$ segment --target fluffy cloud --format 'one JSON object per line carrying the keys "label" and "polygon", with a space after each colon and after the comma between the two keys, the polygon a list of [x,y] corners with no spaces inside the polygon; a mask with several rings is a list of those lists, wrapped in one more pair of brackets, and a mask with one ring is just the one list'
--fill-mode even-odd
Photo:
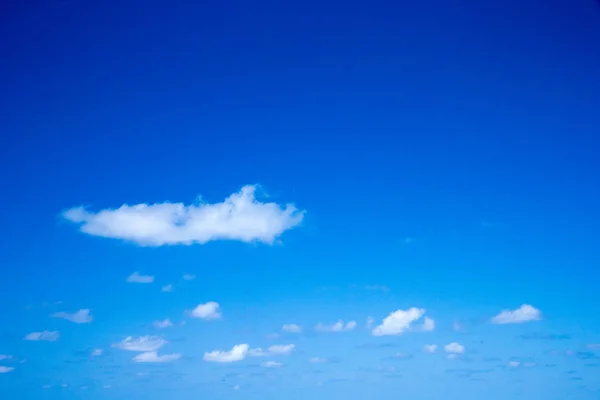
{"label": "fluffy cloud", "polygon": [[541,320],[541,311],[532,306],[524,303],[521,307],[515,310],[502,310],[499,314],[492,318],[491,322],[494,324],[509,324],[522,323],[530,321]]}
{"label": "fluffy cloud", "polygon": [[204,304],[200,304],[190,312],[190,316],[194,318],[210,320],[213,319],[219,319],[221,316],[220,309],[220,305],[215,302],[208,302]]}
{"label": "fluffy cloud", "polygon": [[261,364],[263,367],[270,368],[277,368],[282,366],[283,364],[279,362],[273,361],[268,361]]}
{"label": "fluffy cloud", "polygon": [[61,318],[77,324],[90,323],[94,320],[90,313],[90,309],[81,309],[76,312],[72,313],[60,312],[53,314],[52,317],[57,318]]}
{"label": "fluffy cloud", "polygon": [[7,373],[12,371],[15,369],[12,367],[0,366],[0,373]]}
{"label": "fluffy cloud", "polygon": [[173,326],[173,323],[169,320],[171,319],[164,319],[166,320],[162,320],[154,321],[153,324],[154,327],[160,329],[168,328]]}
{"label": "fluffy cloud", "polygon": [[92,357],[97,357],[102,355],[103,354],[103,350],[101,349],[94,349],[91,354]]}
{"label": "fluffy cloud", "polygon": [[139,352],[151,352],[156,351],[166,344],[168,342],[166,340],[160,337],[156,336],[150,336],[148,335],[135,338],[131,337],[126,338],[120,342],[112,345],[115,347],[123,350]]}
{"label": "fluffy cloud", "polygon": [[138,363],[160,363],[171,362],[180,359],[181,355],[178,353],[168,354],[159,356],[154,350],[149,352],[145,352],[137,355],[132,359]]}
{"label": "fluffy cloud", "polygon": [[[386,317],[381,324],[373,329],[372,333],[374,336],[395,335],[399,335],[410,329],[411,329],[413,323],[423,317],[425,309],[413,307],[407,310],[397,310]],[[433,330],[435,325],[433,320],[425,316],[424,324],[417,328],[419,330]]]}
{"label": "fluffy cloud", "polygon": [[438,346],[434,344],[429,344],[431,345],[425,345],[424,347],[424,351],[431,353],[434,353],[437,349]]}
{"label": "fluffy cloud", "polygon": [[456,342],[452,342],[444,346],[444,350],[448,353],[456,354],[460,354],[464,353],[465,349],[465,347]]}
{"label": "fluffy cloud", "polygon": [[260,357],[282,355],[287,355],[295,350],[295,344],[290,344],[286,345],[275,345],[271,346],[266,350],[261,349],[263,348],[249,349],[248,355],[256,357]]}
{"label": "fluffy cloud", "polygon": [[91,235],[125,240],[148,246],[174,245],[181,244],[190,245],[196,243],[201,244],[216,240],[235,240],[245,242],[257,241],[271,244],[285,231],[298,225],[303,219],[304,213],[289,203],[283,207],[276,203],[265,203],[255,200],[256,185],[246,185],[238,192],[231,195],[222,202],[211,204],[201,202],[197,204],[187,205],[180,203],[165,203],[129,205],[125,204],[116,209],[106,209],[96,212],[92,212],[83,207],[75,207],[63,212],[62,217],[78,225],[81,232]]}
{"label": "fluffy cloud", "polygon": [[187,281],[192,280],[193,280],[197,277],[195,275],[189,274],[184,274],[183,277],[183,279]]}
{"label": "fluffy cloud", "polygon": [[322,323],[318,323],[315,327],[315,331],[320,332],[335,332],[350,331],[356,328],[356,321],[349,321],[345,326],[342,320],[338,320],[337,322],[332,325],[326,325]]}
{"label": "fluffy cloud", "polygon": [[215,351],[205,353],[203,359],[208,362],[230,363],[240,361],[246,358],[248,354],[249,350],[249,344],[240,344],[234,346],[230,351],[226,351],[214,350]]}
{"label": "fluffy cloud", "polygon": [[135,272],[129,276],[126,280],[126,282],[131,283],[140,283],[144,284],[153,283],[154,281],[154,276],[144,275],[139,274],[139,272]]}
{"label": "fluffy cloud", "polygon": [[60,334],[58,331],[44,331],[42,332],[34,332],[27,335],[26,335],[24,339],[28,341],[49,341],[51,342],[59,340]]}
{"label": "fluffy cloud", "polygon": [[281,330],[285,332],[294,333],[298,333],[302,332],[302,327],[296,324],[284,324]]}

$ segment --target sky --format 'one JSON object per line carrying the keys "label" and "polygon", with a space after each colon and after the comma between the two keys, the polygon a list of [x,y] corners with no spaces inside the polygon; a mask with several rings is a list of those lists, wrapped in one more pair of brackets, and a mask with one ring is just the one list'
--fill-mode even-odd
{"label": "sky", "polygon": [[0,399],[315,399],[501,399],[588,400],[600,396],[599,236],[600,216],[600,3],[592,0],[337,2],[168,2],[164,1],[82,2],[3,2],[0,11],[0,182],[2,189],[0,213]]}

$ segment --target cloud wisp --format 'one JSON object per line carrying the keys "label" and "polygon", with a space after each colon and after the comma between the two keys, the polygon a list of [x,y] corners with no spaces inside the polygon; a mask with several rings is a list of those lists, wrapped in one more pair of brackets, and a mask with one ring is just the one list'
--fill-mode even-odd
{"label": "cloud wisp", "polygon": [[62,312],[58,312],[52,315],[51,317],[64,319],[71,322],[78,324],[90,323],[94,320],[90,313],[90,309],[81,309],[73,313]]}
{"label": "cloud wisp", "polygon": [[351,331],[355,329],[357,325],[356,321],[350,321],[345,324],[342,320],[339,320],[335,323],[330,325],[319,323],[314,327],[315,331],[320,332],[344,332]]}
{"label": "cloud wisp", "polygon": [[138,338],[131,337],[127,337],[120,342],[116,343],[111,346],[118,348],[122,350],[138,352],[154,352],[164,346],[167,342],[166,340],[158,336],[154,336],[146,335],[147,336],[136,337]]}
{"label": "cloud wisp", "polygon": [[514,324],[540,320],[542,319],[542,315],[540,311],[534,307],[528,304],[524,304],[517,309],[513,310],[503,310],[497,315],[492,318],[491,321],[494,324]]}
{"label": "cloud wisp", "polygon": [[43,331],[41,332],[33,332],[25,336],[24,340],[31,341],[46,341],[53,342],[58,340],[61,334],[57,331]]}
{"label": "cloud wisp", "polygon": [[177,353],[161,355],[158,355],[156,351],[149,351],[137,355],[132,359],[138,363],[165,363],[175,361],[181,358],[181,354]]}
{"label": "cloud wisp", "polygon": [[396,335],[400,335],[410,330],[423,331],[431,331],[435,328],[435,324],[434,320],[428,317],[424,317],[424,321],[420,326],[413,327],[413,323],[421,319],[425,313],[425,309],[413,307],[407,310],[398,310],[391,313],[383,320],[381,324],[377,326],[371,331],[374,336]]}
{"label": "cloud wisp", "polygon": [[146,284],[153,283],[154,281],[154,276],[146,275],[142,275],[138,272],[135,272],[129,276],[126,280],[126,282],[131,283],[137,283]]}
{"label": "cloud wisp", "polygon": [[152,204],[123,205],[115,209],[104,209],[96,212],[90,211],[84,207],[75,207],[62,212],[62,218],[78,225],[81,232],[94,236],[125,240],[144,246],[181,245],[201,244],[217,240],[232,240],[246,242],[262,242],[270,245],[284,232],[300,224],[304,216],[304,211],[299,210],[292,204],[281,205],[271,202],[261,202],[255,198],[257,185],[246,185],[239,191],[228,196],[223,202],[211,204],[204,202],[189,205],[168,202]]}

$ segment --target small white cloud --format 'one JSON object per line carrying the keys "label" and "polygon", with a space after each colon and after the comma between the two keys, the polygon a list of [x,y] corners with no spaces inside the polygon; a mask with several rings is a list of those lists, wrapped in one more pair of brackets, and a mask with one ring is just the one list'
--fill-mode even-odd
{"label": "small white cloud", "polygon": [[246,358],[248,354],[249,348],[249,344],[240,344],[234,346],[230,351],[226,351],[214,350],[215,351],[205,353],[203,359],[208,362],[230,363],[240,361]]}
{"label": "small white cloud", "polygon": [[420,330],[425,331],[433,331],[435,328],[435,321],[432,319],[428,317],[425,317],[424,321],[425,322],[421,325]]}
{"label": "small white cloud", "polygon": [[173,286],[172,284],[168,284],[166,285],[161,288],[161,292],[173,292]]}
{"label": "small white cloud", "polygon": [[327,361],[327,359],[319,357],[313,357],[308,360],[311,363],[326,363]]}
{"label": "small white cloud", "polygon": [[424,345],[424,351],[431,353],[434,353],[437,349],[438,346],[435,344]]}
{"label": "small white cloud", "polygon": [[261,357],[283,355],[287,355],[295,350],[295,344],[290,344],[286,345],[276,345],[270,346],[266,351],[261,348],[249,349],[248,355],[255,357]]}
{"label": "small white cloud", "polygon": [[302,332],[302,327],[296,324],[284,324],[281,330],[285,332],[292,333],[298,333]]}
{"label": "small white cloud", "polygon": [[98,348],[99,349],[94,349],[91,354],[92,357],[97,357],[102,355],[103,354],[103,350]]}
{"label": "small white cloud", "polygon": [[12,371],[15,369],[12,367],[0,366],[0,373],[7,373]]}
{"label": "small white cloud", "polygon": [[512,368],[515,368],[519,366],[520,364],[520,362],[518,361],[509,361],[508,366]]}
{"label": "small white cloud", "polygon": [[315,331],[320,332],[337,332],[350,331],[356,328],[357,323],[354,321],[349,321],[346,325],[342,320],[338,320],[337,322],[331,325],[327,325],[322,323],[318,323],[315,327]]}
{"label": "small white cloud", "polygon": [[52,315],[52,317],[57,318],[61,318],[77,324],[90,323],[94,320],[90,313],[90,309],[81,309],[73,313],[59,312]]}
{"label": "small white cloud", "polygon": [[[381,325],[374,328],[372,332],[373,336],[396,335],[400,335],[411,328],[412,323],[420,319],[425,314],[425,309],[413,307],[407,310],[398,310],[393,312],[384,319]],[[433,320],[430,322],[425,322],[431,327]]]}
{"label": "small white cloud", "polygon": [[270,368],[277,368],[282,366],[283,364],[279,362],[273,361],[268,361],[261,364],[263,367]]}
{"label": "small white cloud", "polygon": [[257,187],[253,185],[246,185],[238,192],[231,195],[222,202],[213,204],[203,203],[188,205],[167,202],[154,204],[123,205],[116,209],[108,209],[92,212],[83,207],[70,208],[62,213],[62,217],[78,225],[81,232],[95,236],[126,240],[145,246],[178,245],[202,244],[216,240],[233,240],[245,242],[252,242],[256,241],[271,244],[284,232],[299,225],[304,216],[304,212],[299,210],[291,204],[287,204],[283,207],[276,203],[264,203],[256,200],[255,195]]}
{"label": "small white cloud", "polygon": [[197,277],[195,275],[189,274],[184,274],[183,277],[183,279],[187,281],[193,280]]}
{"label": "small white cloud", "polygon": [[26,335],[24,339],[28,341],[49,341],[51,342],[59,340],[60,334],[58,331],[44,331],[42,332],[34,332],[27,335]]}
{"label": "small white cloud", "polygon": [[221,317],[220,308],[219,304],[215,302],[208,302],[204,304],[200,304],[194,309],[190,312],[191,317],[201,319],[211,320],[214,319],[218,319]]}
{"label": "small white cloud", "polygon": [[126,280],[126,282],[131,283],[139,283],[146,284],[153,283],[154,281],[154,276],[146,275],[142,275],[138,273],[140,272],[135,272],[129,276]]}
{"label": "small white cloud", "polygon": [[491,322],[494,324],[507,324],[524,323],[524,322],[540,320],[542,318],[541,311],[532,306],[524,303],[521,307],[515,310],[502,310],[499,314],[492,318]]}
{"label": "small white cloud", "polygon": [[159,356],[154,350],[149,352],[145,352],[137,355],[132,359],[138,363],[163,363],[175,361],[181,358],[181,354],[177,353],[162,355]]}
{"label": "small white cloud", "polygon": [[156,351],[166,344],[168,342],[166,340],[160,337],[156,336],[152,336],[146,335],[147,336],[136,337],[138,338],[128,337],[112,346],[127,351],[144,352],[151,352]]}
{"label": "small white cloud", "polygon": [[460,354],[464,353],[465,349],[465,347],[456,342],[452,342],[444,346],[444,349],[447,353]]}
{"label": "small white cloud", "polygon": [[153,324],[154,327],[160,329],[168,328],[173,326],[173,323],[169,320],[171,319],[164,319],[166,320],[162,320],[154,321]]}

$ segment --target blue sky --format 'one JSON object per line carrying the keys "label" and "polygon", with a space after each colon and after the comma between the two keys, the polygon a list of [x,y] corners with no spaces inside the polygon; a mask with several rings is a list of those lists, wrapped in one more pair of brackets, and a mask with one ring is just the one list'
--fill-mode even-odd
{"label": "blue sky", "polygon": [[0,27],[0,110],[0,181],[2,188],[0,259],[0,397],[32,399],[265,399],[396,398],[425,399],[596,399],[600,391],[600,329],[598,285],[600,206],[600,73],[600,5],[592,0],[558,1],[367,2],[200,2],[196,5],[151,1],[114,5],[70,1],[3,5]]}

